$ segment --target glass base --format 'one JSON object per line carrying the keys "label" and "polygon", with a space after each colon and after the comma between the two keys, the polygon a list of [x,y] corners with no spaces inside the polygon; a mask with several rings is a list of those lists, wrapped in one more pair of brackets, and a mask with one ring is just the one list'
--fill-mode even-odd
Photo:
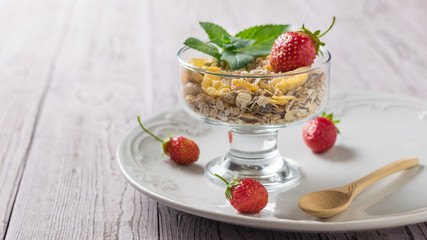
{"label": "glass base", "polygon": [[271,129],[255,130],[244,128],[230,128],[229,135],[230,148],[228,152],[225,156],[217,158],[209,162],[205,168],[207,176],[212,180],[217,183],[223,184],[222,180],[215,176],[216,173],[229,181],[233,179],[248,178],[252,178],[257,180],[269,190],[282,190],[293,187],[302,180],[302,175],[300,165],[294,160],[282,157],[277,148],[277,144],[278,128]]}
{"label": "glass base", "polygon": [[214,159],[207,164],[205,168],[207,176],[213,181],[219,184],[224,184],[224,182],[214,175],[216,174],[221,175],[228,181],[239,178],[252,178],[257,180],[266,187],[268,191],[286,190],[296,186],[302,179],[302,174],[300,164],[295,160],[288,158],[282,158],[280,155],[274,159],[270,159],[266,161],[260,161],[257,163],[252,162],[251,164],[237,163],[228,154],[224,157],[219,157]]}

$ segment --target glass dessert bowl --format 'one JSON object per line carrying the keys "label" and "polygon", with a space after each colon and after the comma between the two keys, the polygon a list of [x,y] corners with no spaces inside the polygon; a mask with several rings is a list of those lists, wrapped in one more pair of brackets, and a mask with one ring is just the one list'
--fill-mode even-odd
{"label": "glass dessert bowl", "polygon": [[277,147],[278,129],[306,122],[320,114],[325,106],[328,98],[331,54],[322,46],[312,66],[301,68],[285,73],[272,73],[268,57],[259,57],[242,69],[235,71],[228,70],[225,64],[191,48],[183,47],[178,53],[178,58],[180,65],[180,91],[178,95],[181,103],[187,113],[208,123],[228,128],[230,147],[228,152],[210,161],[205,168],[205,173],[212,181],[223,183],[215,174],[220,175],[227,179],[250,177],[260,181],[268,190],[288,188],[297,184],[302,178],[300,166],[296,160],[281,156]]}

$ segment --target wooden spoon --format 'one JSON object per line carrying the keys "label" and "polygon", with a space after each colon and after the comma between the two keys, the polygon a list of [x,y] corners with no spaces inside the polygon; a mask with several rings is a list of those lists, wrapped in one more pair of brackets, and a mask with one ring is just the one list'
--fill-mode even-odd
{"label": "wooden spoon", "polygon": [[366,176],[347,185],[330,189],[310,193],[301,197],[298,202],[299,207],[305,212],[313,216],[321,218],[330,217],[346,209],[355,197],[366,188],[375,182],[387,176],[399,171],[418,165],[419,161],[418,158],[407,158],[395,161],[377,170]]}

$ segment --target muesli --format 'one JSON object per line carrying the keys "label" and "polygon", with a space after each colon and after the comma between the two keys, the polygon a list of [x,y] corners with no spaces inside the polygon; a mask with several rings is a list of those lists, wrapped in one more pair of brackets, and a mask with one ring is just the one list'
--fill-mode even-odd
{"label": "muesli", "polygon": [[312,115],[321,109],[326,99],[325,85],[327,80],[325,74],[321,70],[305,72],[306,68],[300,68],[290,72],[291,75],[283,77],[274,77],[258,78],[244,77],[244,75],[264,75],[273,74],[269,63],[268,56],[257,58],[243,69],[227,72],[227,74],[235,74],[239,77],[226,77],[214,74],[223,72],[221,65],[214,59],[191,59],[190,64],[196,64],[204,70],[213,74],[204,73],[191,69],[182,68],[182,93],[187,104],[194,111],[210,119],[236,124],[265,125],[265,124],[278,125],[300,120]]}

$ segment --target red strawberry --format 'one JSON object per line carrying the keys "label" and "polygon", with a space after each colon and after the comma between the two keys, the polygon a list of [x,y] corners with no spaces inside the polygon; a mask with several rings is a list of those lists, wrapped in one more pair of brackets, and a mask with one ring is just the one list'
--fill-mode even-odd
{"label": "red strawberry", "polygon": [[270,56],[270,64],[274,72],[285,72],[294,70],[301,67],[310,66],[314,61],[319,51],[319,46],[324,46],[325,44],[318,39],[326,34],[333,26],[336,18],[334,17],[331,25],[328,30],[320,35],[320,30],[318,30],[313,33],[307,29],[303,25],[301,31],[291,32],[285,32],[276,39],[272,48]]}
{"label": "red strawberry", "polygon": [[180,136],[178,137],[171,137],[170,136],[169,141],[163,142],[163,148],[165,153],[174,161],[180,164],[187,164],[192,163],[198,160],[199,154],[200,152],[198,147],[196,143],[190,139]]}
{"label": "red strawberry", "polygon": [[261,211],[267,205],[268,199],[268,193],[265,187],[261,183],[254,179],[250,178],[245,178],[238,180],[234,179],[229,183],[222,177],[216,174],[214,175],[218,177],[222,180],[227,184],[227,188],[225,193],[226,197],[229,201],[232,206],[241,213],[257,213]]}
{"label": "red strawberry", "polygon": [[165,154],[169,156],[171,160],[179,164],[189,164],[197,161],[200,153],[198,146],[195,142],[190,139],[181,136],[177,137],[169,137],[164,141],[159,138],[145,128],[142,124],[139,116],[137,116],[138,121],[142,129],[149,134],[162,143],[163,149]]}
{"label": "red strawberry", "polygon": [[314,119],[306,123],[303,128],[303,138],[307,146],[312,149],[313,152],[317,153],[321,153],[326,151],[333,147],[336,140],[337,135],[339,131],[335,125],[335,124],[341,122],[338,120],[333,120],[333,114],[326,115],[324,112],[321,117],[317,117]]}

